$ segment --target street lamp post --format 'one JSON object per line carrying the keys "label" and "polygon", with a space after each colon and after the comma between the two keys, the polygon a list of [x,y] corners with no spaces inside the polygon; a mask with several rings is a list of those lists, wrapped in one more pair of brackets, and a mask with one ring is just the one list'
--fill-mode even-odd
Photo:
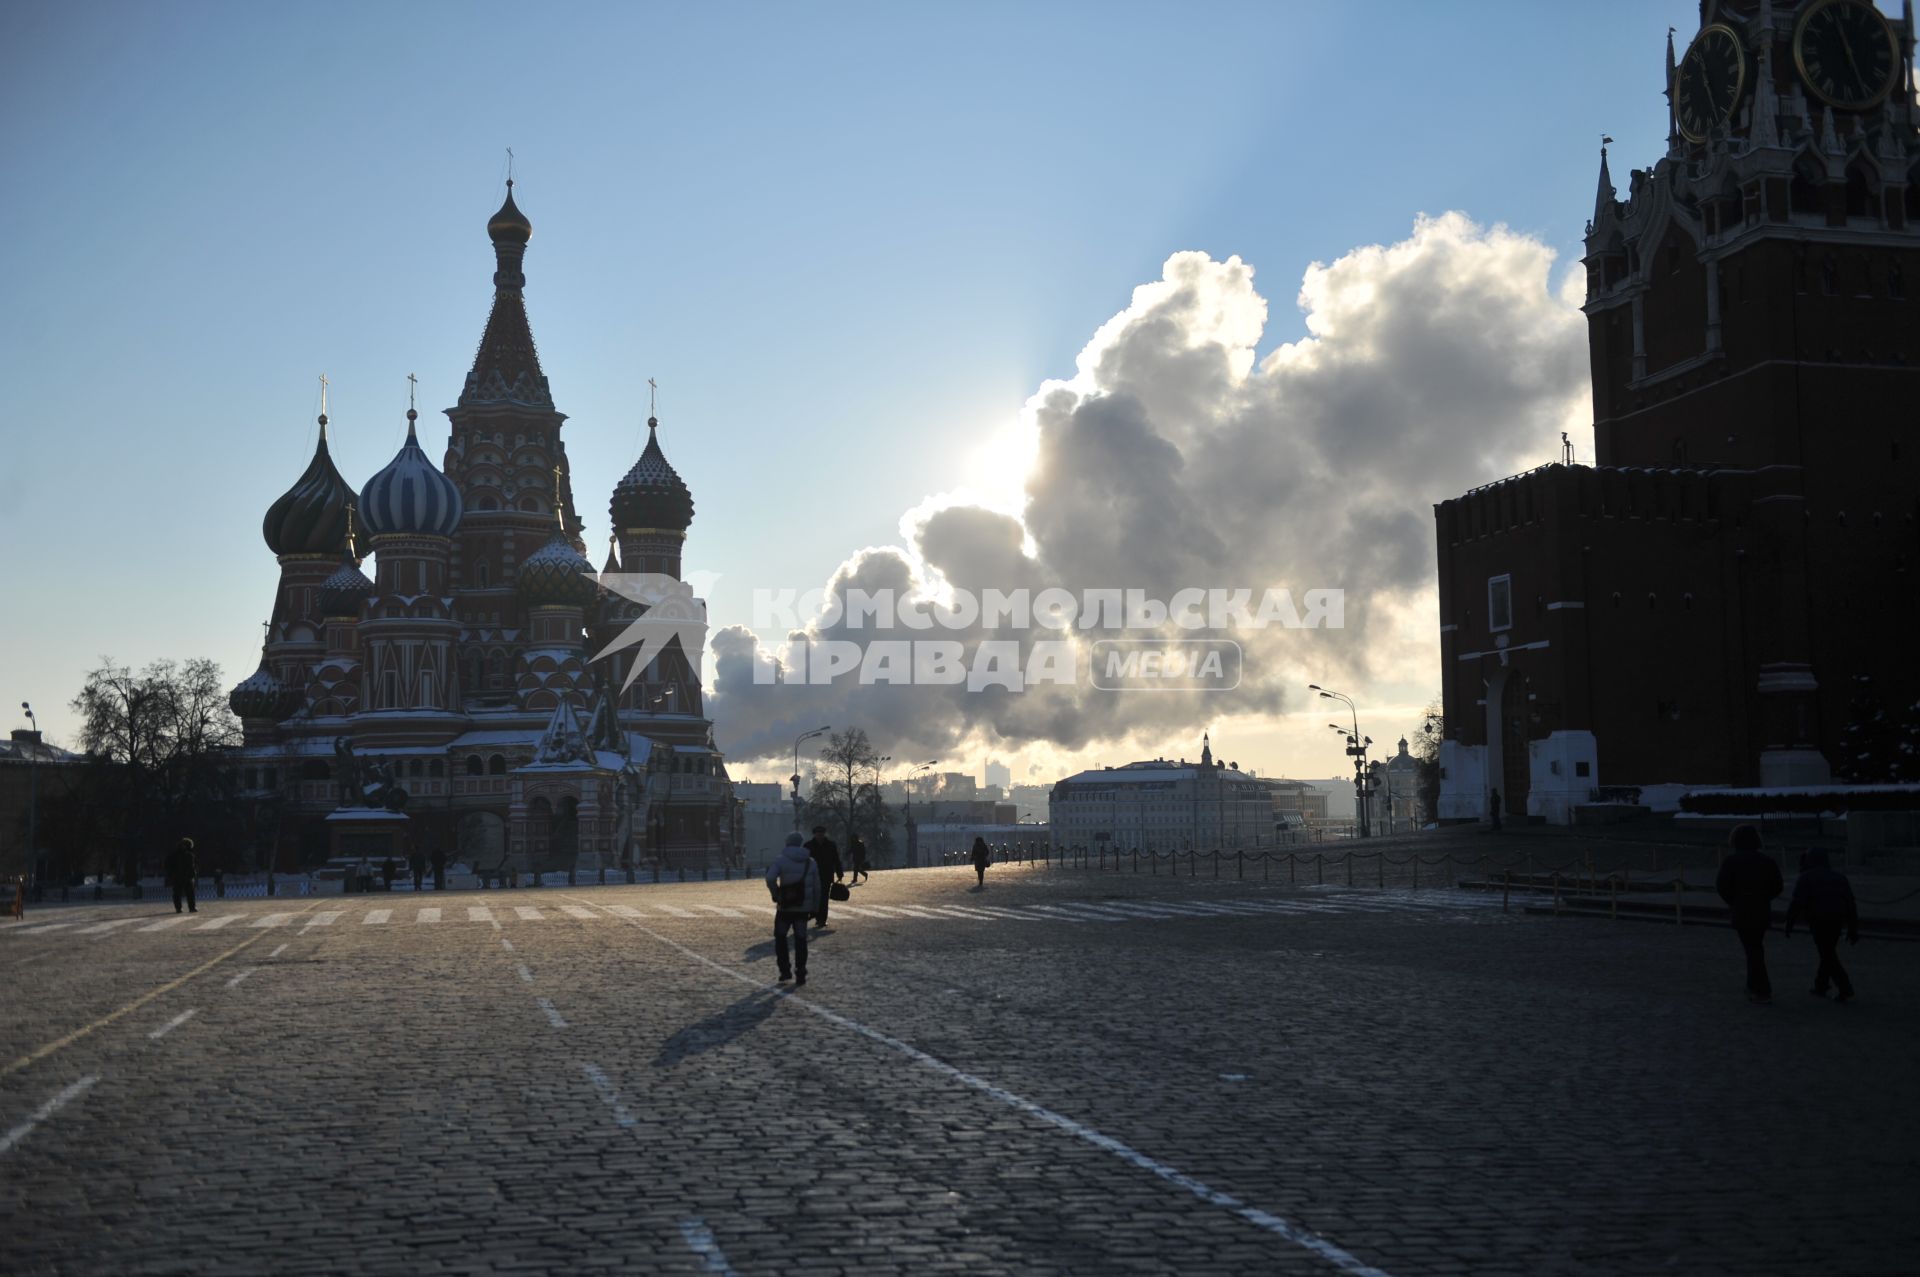
{"label": "street lamp post", "polygon": [[903,803],[904,822],[910,841],[906,850],[909,863],[912,859],[915,847],[912,841],[911,792],[914,780],[919,774],[936,765],[940,760],[930,760],[913,766],[903,782],[903,787],[906,797]]}
{"label": "street lamp post", "polygon": [[29,864],[34,877],[36,899],[43,890],[44,874],[41,868],[37,843],[37,767],[39,730],[37,719],[28,701],[21,701],[21,708],[33,726],[34,740],[29,743],[28,756],[30,789],[28,831],[28,852]]}
{"label": "street lamp post", "polygon": [[796,737],[793,749],[793,771],[790,777],[794,815],[794,830],[799,833],[802,820],[802,802],[800,794],[800,776],[798,770],[798,754],[800,745],[807,740],[830,731],[830,726],[823,726],[817,729],[803,733]]}
{"label": "street lamp post", "polygon": [[1352,731],[1349,737],[1348,754],[1354,759],[1358,836],[1364,838],[1369,837],[1369,822],[1366,804],[1367,782],[1365,758],[1367,746],[1371,744],[1370,738],[1361,737],[1357,719],[1357,708],[1350,696],[1310,684],[1308,690],[1314,690],[1323,698],[1334,699],[1347,705],[1352,716]]}

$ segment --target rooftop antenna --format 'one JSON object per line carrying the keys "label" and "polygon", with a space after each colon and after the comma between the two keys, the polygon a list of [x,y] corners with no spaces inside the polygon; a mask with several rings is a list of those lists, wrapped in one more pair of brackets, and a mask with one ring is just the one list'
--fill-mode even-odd
{"label": "rooftop antenna", "polygon": [[1562,448],[1561,464],[1571,465],[1575,464],[1575,452],[1568,431],[1561,431]]}

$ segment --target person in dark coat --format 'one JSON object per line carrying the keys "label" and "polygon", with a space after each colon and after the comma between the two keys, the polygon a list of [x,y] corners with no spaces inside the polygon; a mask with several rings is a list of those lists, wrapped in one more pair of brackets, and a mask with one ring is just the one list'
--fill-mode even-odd
{"label": "person in dark coat", "polygon": [[409,866],[412,879],[413,889],[417,893],[423,889],[427,865],[427,857],[415,849],[409,856]]}
{"label": "person in dark coat", "polygon": [[444,848],[436,846],[432,854],[431,861],[436,890],[445,890],[445,878],[447,859]]}
{"label": "person in dark coat", "polygon": [[991,860],[991,851],[983,837],[976,836],[971,851],[971,857],[976,870],[979,888],[984,889],[984,875]]}
{"label": "person in dark coat", "polygon": [[1858,917],[1855,899],[1847,875],[1829,867],[1827,851],[1816,849],[1808,852],[1788,909],[1782,939],[1790,937],[1795,921],[1805,916],[1813,935],[1819,959],[1812,994],[1825,998],[1830,982],[1840,1004],[1853,999],[1854,986],[1839,960],[1837,945],[1844,930],[1850,944],[1858,944]]}
{"label": "person in dark coat", "polygon": [[182,911],[183,900],[188,912],[197,912],[196,888],[197,866],[194,854],[194,841],[190,838],[182,838],[166,859],[164,866],[165,877],[171,889],[176,914]]}
{"label": "person in dark coat", "polygon": [[216,892],[216,898],[225,899],[225,871],[223,867],[215,867],[211,873]]}
{"label": "person in dark coat", "polygon": [[1501,812],[1502,800],[1499,789],[1490,789],[1489,814],[1491,831],[1497,831],[1501,830]]}
{"label": "person in dark coat", "polygon": [[868,868],[868,851],[865,842],[856,834],[850,841],[849,850],[849,860],[851,868],[850,881],[851,885],[857,885],[870,876]]}
{"label": "person in dark coat", "polygon": [[812,838],[803,845],[818,867],[820,888],[817,901],[816,925],[823,928],[828,925],[830,898],[829,884],[842,878],[843,871],[837,844],[828,836],[825,825],[815,825]]}
{"label": "person in dark coat", "polygon": [[[775,908],[774,936],[775,954],[781,982],[793,977],[798,988],[806,983],[808,966],[807,922],[826,894],[817,861],[801,843],[798,831],[787,833],[781,856],[768,870],[766,880]],[[792,934],[793,951],[790,959],[788,939],[789,930]]]}
{"label": "person in dark coat", "polygon": [[380,867],[380,874],[382,879],[383,889],[390,892],[392,888],[393,880],[397,871],[397,866],[392,857],[388,856],[383,861]]}
{"label": "person in dark coat", "polygon": [[1753,825],[1738,825],[1730,835],[1731,853],[1723,860],[1716,881],[1717,892],[1730,909],[1732,924],[1745,951],[1747,970],[1746,984],[1749,1000],[1759,1004],[1771,1004],[1771,987],[1763,949],[1764,937],[1770,926],[1772,901],[1783,894],[1783,881],[1778,865],[1761,851],[1760,833]]}

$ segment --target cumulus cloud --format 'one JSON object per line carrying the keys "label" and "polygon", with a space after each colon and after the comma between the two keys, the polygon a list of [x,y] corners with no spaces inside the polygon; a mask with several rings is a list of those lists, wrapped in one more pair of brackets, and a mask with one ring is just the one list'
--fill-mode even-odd
{"label": "cumulus cloud", "polygon": [[[1308,679],[1366,684],[1433,657],[1433,503],[1557,454],[1558,431],[1588,421],[1585,335],[1573,276],[1553,285],[1554,252],[1537,239],[1452,213],[1418,219],[1406,240],[1363,247],[1306,269],[1297,297],[1307,335],[1258,357],[1269,309],[1246,262],[1181,251],[1089,340],[1071,378],[1043,383],[1023,408],[1036,445],[1019,516],[963,503],[922,503],[903,522],[903,545],[861,549],[836,568],[826,589],[837,598],[854,588],[937,598],[954,589],[1134,588],[1165,601],[1183,588],[1337,588],[1346,591],[1343,630],[1237,629],[1247,653],[1242,685],[1231,693],[1117,694],[1079,685],[969,691],[963,686],[764,685],[753,676],[774,657],[742,626],[716,633],[710,702],[723,749],[739,760],[781,757],[795,733],[820,723],[859,724],[895,755],[1046,743],[1070,750],[1105,741],[1152,740],[1211,716],[1281,711]],[[805,640],[1000,639],[1054,639],[1055,633],[850,628],[846,619],[814,616],[793,637]]]}

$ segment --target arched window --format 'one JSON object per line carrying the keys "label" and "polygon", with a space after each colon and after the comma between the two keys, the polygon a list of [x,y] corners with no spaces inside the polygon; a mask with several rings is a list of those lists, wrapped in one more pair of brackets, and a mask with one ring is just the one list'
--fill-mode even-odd
{"label": "arched window", "polygon": [[504,757],[498,753],[489,757],[488,766],[489,775],[504,775],[506,771],[506,763]]}
{"label": "arched window", "polygon": [[1863,164],[1856,164],[1847,171],[1845,194],[1846,213],[1848,217],[1879,217],[1880,211],[1876,190]]}
{"label": "arched window", "polygon": [[474,566],[474,578],[476,587],[483,589],[488,588],[490,584],[490,564],[484,560],[478,560]]}
{"label": "arched window", "polygon": [[499,689],[505,687],[507,674],[507,659],[504,650],[496,650],[490,654],[487,686],[491,689]]}
{"label": "arched window", "polygon": [[485,766],[479,755],[469,755],[466,761],[465,769],[467,776],[479,776],[484,774]]}
{"label": "arched window", "polygon": [[408,764],[408,776],[415,778],[419,778],[423,776],[424,770],[424,765],[423,760],[417,758],[412,760]]}

